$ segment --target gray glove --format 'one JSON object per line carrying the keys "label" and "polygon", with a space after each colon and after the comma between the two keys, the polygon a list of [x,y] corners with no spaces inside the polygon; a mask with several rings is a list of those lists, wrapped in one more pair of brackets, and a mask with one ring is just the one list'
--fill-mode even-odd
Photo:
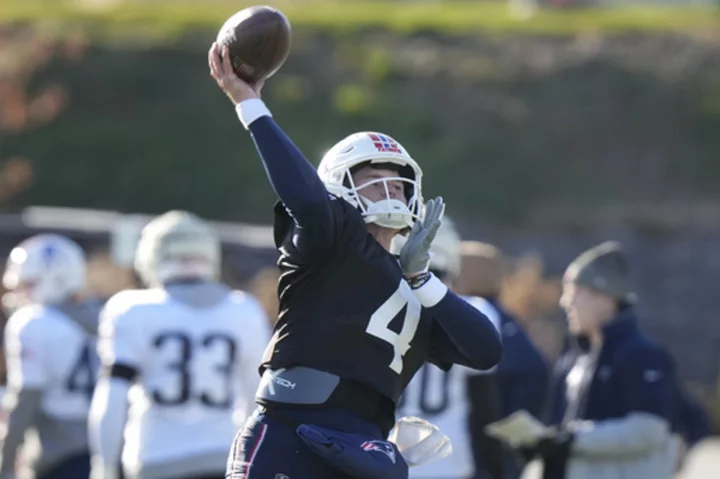
{"label": "gray glove", "polygon": [[405,276],[414,276],[428,271],[431,256],[430,253],[430,247],[440,226],[445,207],[442,197],[438,197],[428,201],[425,206],[425,212],[424,216],[416,221],[408,234],[407,240],[401,249],[399,256],[399,262]]}

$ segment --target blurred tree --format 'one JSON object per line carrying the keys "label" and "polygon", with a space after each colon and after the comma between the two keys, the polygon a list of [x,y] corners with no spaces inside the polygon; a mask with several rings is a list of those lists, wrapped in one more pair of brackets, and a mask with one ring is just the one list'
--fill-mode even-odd
{"label": "blurred tree", "polygon": [[0,27],[0,209],[6,208],[9,200],[29,185],[33,179],[33,167],[30,159],[18,156],[4,158],[2,150],[2,142],[4,135],[17,133],[46,124],[57,118],[67,104],[67,95],[64,88],[56,84],[49,84],[35,89],[31,84],[31,79],[36,72],[47,64],[59,52],[71,60],[78,60],[83,56],[85,42],[83,36],[71,35],[59,42],[51,38],[45,37],[30,28],[6,25]]}

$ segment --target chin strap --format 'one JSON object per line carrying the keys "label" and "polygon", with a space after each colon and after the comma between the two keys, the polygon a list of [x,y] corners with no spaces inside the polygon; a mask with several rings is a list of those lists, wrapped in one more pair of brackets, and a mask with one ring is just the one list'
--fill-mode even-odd
{"label": "chin strap", "polygon": [[362,204],[357,207],[363,215],[366,223],[373,223],[383,227],[399,230],[403,230],[412,226],[413,222],[412,214],[406,204],[400,200],[392,199],[387,199],[374,202],[360,195],[357,196]]}

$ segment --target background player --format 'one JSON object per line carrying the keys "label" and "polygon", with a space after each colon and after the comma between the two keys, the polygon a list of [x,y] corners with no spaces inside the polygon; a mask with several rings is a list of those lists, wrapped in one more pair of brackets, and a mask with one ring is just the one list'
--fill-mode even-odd
{"label": "background player", "polygon": [[[252,297],[217,282],[221,257],[219,240],[209,226],[190,213],[173,211],[156,218],[143,229],[136,253],[135,266],[141,278],[150,289],[122,291],[109,300],[102,313],[99,349],[104,371],[93,400],[90,423],[93,458],[93,477],[108,479],[116,475],[124,429],[126,442],[121,457],[126,477],[144,479],[223,478],[228,445],[232,442],[236,426],[245,420],[259,379],[258,370],[263,349],[269,340],[268,323],[262,308]],[[128,398],[131,408],[126,416]]]}
{"label": "background player", "polygon": [[484,429],[487,424],[523,409],[533,414],[541,414],[550,369],[546,360],[525,331],[518,319],[501,304],[500,297],[503,282],[507,274],[508,266],[504,254],[494,245],[473,241],[462,241],[460,250],[462,265],[461,273],[456,282],[457,291],[462,294],[483,299],[495,310],[500,321],[499,325],[504,346],[503,358],[492,374],[471,376],[468,382],[468,390],[472,406],[470,418],[470,430],[477,477],[516,479],[521,473],[520,463],[512,452],[499,441],[486,435]]}
{"label": "background player", "polygon": [[[222,57],[215,44],[209,52],[211,74],[235,105],[242,124],[250,130],[273,186],[281,201],[276,209],[275,240],[280,252],[280,317],[263,361],[264,377],[257,395],[262,408],[237,437],[229,462],[229,476],[238,478],[273,477],[339,478],[337,468],[352,477],[407,477],[407,468],[392,444],[384,442],[394,421],[395,403],[412,376],[425,361],[432,361],[445,367],[456,362],[478,368],[491,368],[500,358],[502,347],[494,327],[482,314],[452,293],[428,271],[430,246],[445,208],[440,198],[429,201],[422,221],[421,168],[394,139],[378,133],[357,133],[336,144],[323,158],[317,172],[271,118],[269,111],[259,97],[260,85],[252,88],[235,76],[226,51]],[[393,236],[409,229],[409,237],[397,260],[389,251]]]}
{"label": "background player", "polygon": [[[87,439],[87,417],[97,369],[95,346],[99,306],[81,302],[78,296],[86,283],[86,265],[83,251],[77,244],[62,236],[45,234],[32,237],[22,242],[11,251],[3,278],[4,287],[9,290],[3,302],[15,310],[5,328],[5,349],[8,372],[8,386],[3,405],[6,422],[2,438],[2,462],[0,478],[14,477],[18,448],[24,440],[26,429],[36,429],[41,455],[24,460],[38,479],[88,478],[90,471],[90,463]],[[39,453],[37,444],[26,441],[22,451]]]}
{"label": "background player", "polygon": [[[455,286],[462,273],[464,289],[476,293],[464,298],[489,318],[501,333],[504,344],[503,358],[497,367],[486,371],[477,371],[457,365],[446,372],[428,363],[415,376],[408,386],[399,404],[399,412],[404,415],[414,415],[431,421],[450,437],[453,445],[453,456],[411,469],[411,478],[490,478],[497,479],[519,477],[520,470],[510,452],[506,452],[500,443],[488,437],[483,431],[484,426],[523,408],[537,414],[542,401],[546,369],[543,359],[519,325],[497,302],[505,268],[501,253],[492,246],[475,242],[463,242],[452,221],[445,216],[431,248],[430,269],[450,287]],[[393,246],[397,251],[404,243],[400,239]]]}

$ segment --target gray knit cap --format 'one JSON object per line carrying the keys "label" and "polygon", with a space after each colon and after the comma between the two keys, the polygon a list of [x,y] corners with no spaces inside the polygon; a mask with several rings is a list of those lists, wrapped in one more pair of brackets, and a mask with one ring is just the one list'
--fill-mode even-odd
{"label": "gray knit cap", "polygon": [[621,301],[633,303],[638,299],[631,281],[629,262],[619,242],[608,241],[586,251],[570,264],[565,273],[564,280],[591,288]]}

